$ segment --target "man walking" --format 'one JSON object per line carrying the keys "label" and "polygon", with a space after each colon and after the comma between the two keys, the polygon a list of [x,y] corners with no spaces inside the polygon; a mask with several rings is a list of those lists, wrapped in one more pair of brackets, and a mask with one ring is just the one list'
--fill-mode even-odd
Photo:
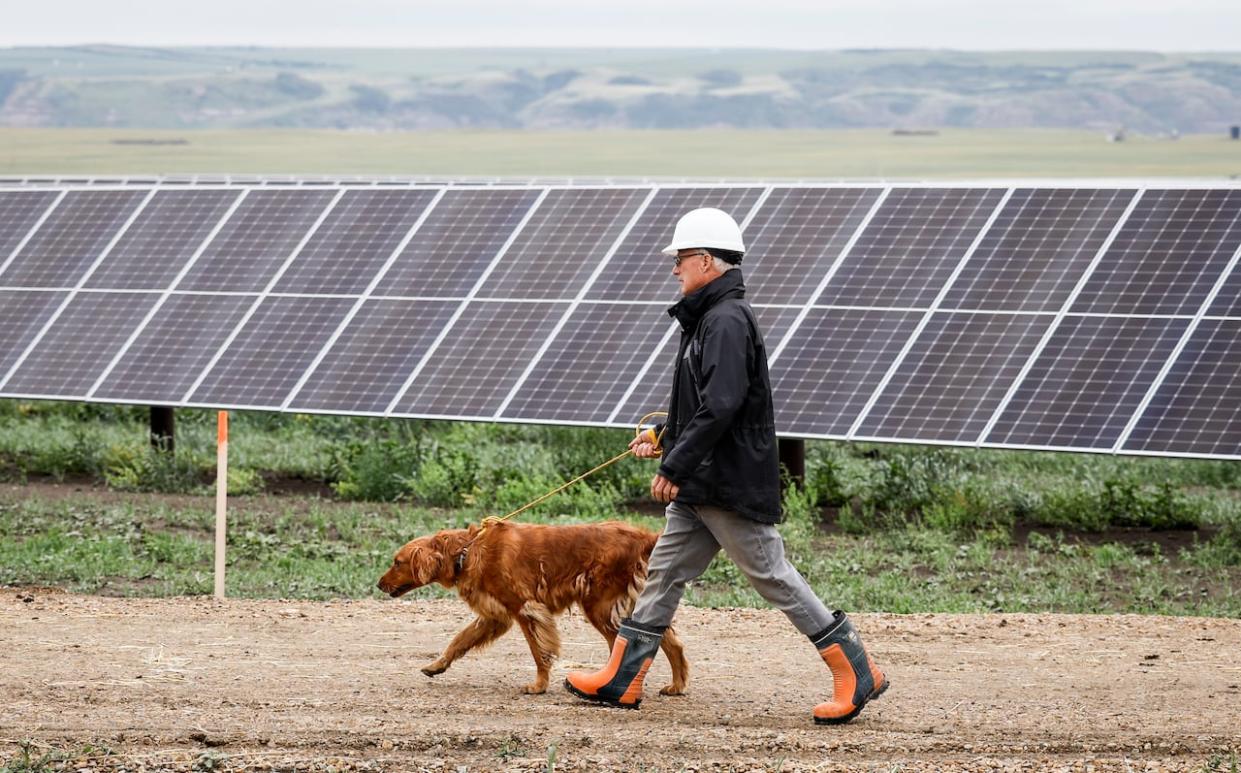
{"label": "man walking", "polygon": [[843,612],[828,610],[785,556],[783,542],[774,525],[781,520],[779,463],[766,351],[752,310],[747,302],[739,265],[745,250],[739,226],[726,212],[707,207],[686,213],[677,223],[672,242],[663,252],[672,256],[683,298],[668,310],[682,327],[669,411],[662,438],[654,429],[630,443],[637,457],[663,459],[651,485],[652,496],[666,505],[666,526],[650,557],[646,584],[630,616],[621,625],[608,663],[598,673],[570,672],[565,688],[584,699],[636,709],[641,701],[643,679],[688,583],[702,574],[721,547],[760,594],[810,639],[831,671],[833,698],[813,708],[815,723],[836,724],[848,721],[888,688],[888,680],[867,655],[858,634]]}

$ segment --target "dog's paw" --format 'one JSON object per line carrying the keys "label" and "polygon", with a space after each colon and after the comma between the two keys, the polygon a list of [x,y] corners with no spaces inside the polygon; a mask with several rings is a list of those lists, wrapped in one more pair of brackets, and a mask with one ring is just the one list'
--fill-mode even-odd
{"label": "dog's paw", "polygon": [[659,695],[672,696],[680,696],[685,694],[685,690],[684,686],[668,685],[659,690]]}
{"label": "dog's paw", "polygon": [[446,671],[448,667],[447,665],[443,665],[437,662],[434,662],[420,669],[427,677],[434,677]]}
{"label": "dog's paw", "polygon": [[530,695],[545,694],[548,684],[535,682],[523,686],[521,692],[524,694]]}

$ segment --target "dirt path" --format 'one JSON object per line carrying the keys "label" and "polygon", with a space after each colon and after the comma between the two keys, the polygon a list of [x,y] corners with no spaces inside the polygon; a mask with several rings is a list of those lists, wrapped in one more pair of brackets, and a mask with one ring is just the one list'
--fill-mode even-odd
{"label": "dirt path", "polygon": [[[860,615],[856,621],[894,687],[848,727],[815,727],[809,721],[809,708],[827,695],[828,675],[807,642],[777,613],[764,610],[681,610],[678,623],[693,667],[688,697],[668,698],[653,693],[667,679],[667,663],[657,660],[641,711],[629,712],[582,705],[557,686],[541,697],[517,694],[534,670],[522,637],[510,633],[491,650],[469,656],[434,681],[417,672],[467,619],[464,606],[454,601],[302,602],[116,599],[0,589],[0,761],[14,759],[20,740],[34,741],[33,755],[56,749],[79,750],[67,769],[200,769],[544,770],[553,743],[557,770],[783,770],[1196,769],[1241,749],[1241,620],[1047,615]],[[555,673],[604,660],[605,646],[577,615],[561,620],[566,652]],[[112,750],[112,756],[79,751],[85,743]]]}

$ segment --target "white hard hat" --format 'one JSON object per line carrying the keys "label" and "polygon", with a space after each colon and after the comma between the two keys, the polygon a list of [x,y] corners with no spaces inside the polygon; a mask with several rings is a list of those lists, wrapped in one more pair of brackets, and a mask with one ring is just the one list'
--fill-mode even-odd
{"label": "white hard hat", "polygon": [[724,249],[741,253],[745,251],[740,227],[728,213],[716,208],[700,208],[691,211],[681,217],[676,224],[672,241],[662,252],[674,257],[679,249],[708,248]]}

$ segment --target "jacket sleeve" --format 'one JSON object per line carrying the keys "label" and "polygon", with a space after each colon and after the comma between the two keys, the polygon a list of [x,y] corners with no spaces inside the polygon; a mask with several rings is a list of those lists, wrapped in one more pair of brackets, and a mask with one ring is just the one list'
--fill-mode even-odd
{"label": "jacket sleeve", "polygon": [[666,453],[658,474],[679,485],[687,480],[729,427],[743,403],[749,387],[749,358],[753,349],[749,323],[743,314],[722,314],[710,320],[703,335],[698,408],[678,437],[671,452]]}

